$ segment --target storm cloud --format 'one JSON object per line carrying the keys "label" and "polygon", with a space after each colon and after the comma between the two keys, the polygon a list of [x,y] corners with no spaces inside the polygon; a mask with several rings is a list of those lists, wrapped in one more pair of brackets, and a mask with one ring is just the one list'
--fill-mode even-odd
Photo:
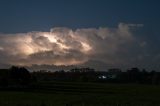
{"label": "storm cloud", "polygon": [[20,65],[45,64],[52,65],[50,64],[59,65],[70,65],[81,64],[86,62],[90,60],[94,60],[101,61],[107,64],[111,64],[116,66],[123,65],[137,64],[139,60],[142,63],[144,56],[148,56],[147,53],[144,53],[144,50],[146,50],[147,42],[143,40],[139,40],[134,34],[134,30],[141,25],[132,24],[128,24],[120,23],[117,27],[113,28],[106,27],[94,28],[84,28],[73,30],[69,28],[59,27],[53,28],[48,32],[30,32],[26,33],[6,34],[0,34],[0,64]]}

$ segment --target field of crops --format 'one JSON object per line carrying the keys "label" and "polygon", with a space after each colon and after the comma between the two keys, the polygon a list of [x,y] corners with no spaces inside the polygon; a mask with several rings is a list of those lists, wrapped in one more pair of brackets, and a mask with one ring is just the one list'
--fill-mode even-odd
{"label": "field of crops", "polygon": [[160,105],[160,86],[152,85],[147,85],[127,84],[110,84],[100,83],[102,84],[94,83],[87,83],[67,82],[42,82],[35,85],[34,89],[17,91],[15,90],[1,90],[0,93],[0,106],[155,106]]}

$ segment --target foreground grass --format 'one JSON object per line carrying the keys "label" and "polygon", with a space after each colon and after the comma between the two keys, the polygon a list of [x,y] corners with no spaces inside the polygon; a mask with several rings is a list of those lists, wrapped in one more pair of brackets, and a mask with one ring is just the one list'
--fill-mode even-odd
{"label": "foreground grass", "polygon": [[26,91],[0,91],[0,106],[71,106],[69,105],[76,106],[159,106],[160,104],[160,86],[148,85],[125,84],[105,84],[85,83],[76,83],[70,82],[72,83],[62,82],[42,82],[37,84],[35,89],[34,90]]}

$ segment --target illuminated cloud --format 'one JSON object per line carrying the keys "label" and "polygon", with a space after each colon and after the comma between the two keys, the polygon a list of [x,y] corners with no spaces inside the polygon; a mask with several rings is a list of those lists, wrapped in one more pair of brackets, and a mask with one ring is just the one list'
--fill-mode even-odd
{"label": "illuminated cloud", "polygon": [[85,28],[73,30],[68,28],[61,27],[57,28],[53,28],[48,32],[31,32],[27,33],[7,34],[0,34],[0,59],[1,57],[0,63],[3,64],[19,65],[46,64],[65,65],[80,64],[86,62],[90,60],[96,60],[104,62],[107,64],[111,64],[118,65],[132,63],[138,58],[139,53],[134,52],[140,50],[147,44],[145,41],[141,42],[137,42],[135,37],[131,30],[133,26],[135,27],[144,26],[141,24],[136,25],[134,24],[127,24],[121,23],[115,28],[107,28],[109,27],[101,28],[95,29],[97,28]]}

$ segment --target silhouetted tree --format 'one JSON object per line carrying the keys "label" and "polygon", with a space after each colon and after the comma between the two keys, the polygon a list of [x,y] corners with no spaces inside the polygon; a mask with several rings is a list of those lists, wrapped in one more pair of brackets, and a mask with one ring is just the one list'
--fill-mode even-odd
{"label": "silhouetted tree", "polygon": [[15,81],[15,83],[23,85],[28,85],[30,82],[31,76],[29,72],[26,68],[22,67],[19,67],[13,66],[10,68],[11,74],[10,73],[11,78]]}
{"label": "silhouetted tree", "polygon": [[127,75],[129,83],[130,82],[135,82],[133,83],[137,82],[136,83],[140,81],[141,75],[139,74],[141,74],[139,69],[137,68],[133,68],[129,70],[127,70]]}
{"label": "silhouetted tree", "polygon": [[153,70],[152,70],[150,74],[151,75],[150,79],[151,77],[151,84],[152,84],[156,85],[160,83],[160,73]]}
{"label": "silhouetted tree", "polygon": [[8,85],[9,74],[7,73],[9,72],[8,69],[0,69],[0,86],[3,87],[7,87]]}

